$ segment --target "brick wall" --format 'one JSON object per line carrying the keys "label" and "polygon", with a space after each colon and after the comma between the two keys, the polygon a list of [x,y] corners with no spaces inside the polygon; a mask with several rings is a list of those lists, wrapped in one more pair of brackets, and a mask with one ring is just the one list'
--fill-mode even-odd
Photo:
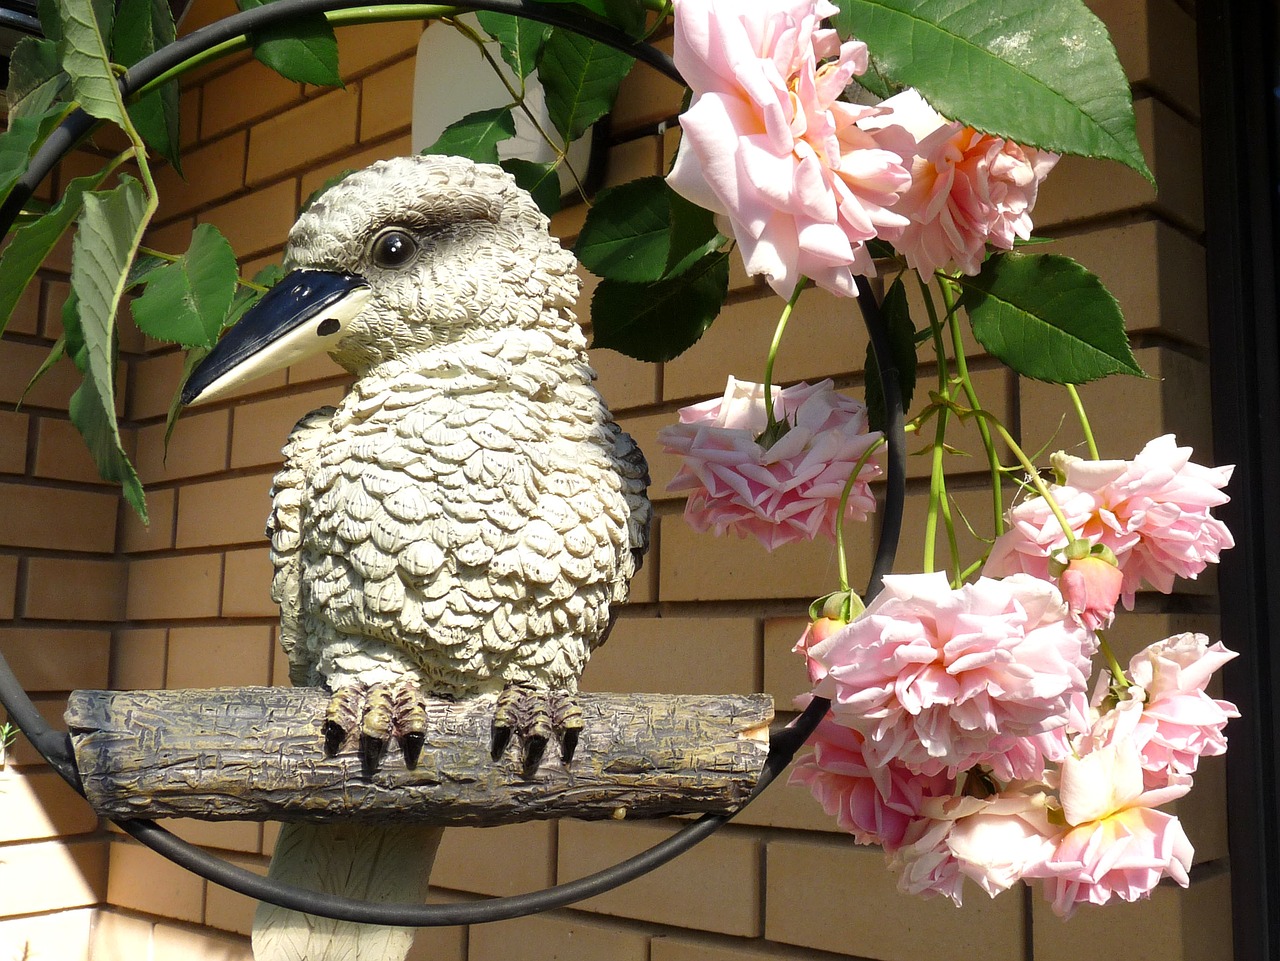
{"label": "brick wall", "polygon": [[[122,415],[149,495],[152,525],[144,529],[95,477],[64,414],[70,386],[65,368],[52,374],[19,412],[0,415],[0,645],[51,716],[73,687],[145,688],[284,683],[262,529],[281,442],[300,415],[341,395],[342,372],[324,358],[255,383],[239,396],[183,418],[164,457],[164,417],[182,359],[135,336],[126,340]],[[852,845],[803,790],[777,785],[706,844],[644,879],[571,909],[502,924],[422,932],[413,957],[438,961],[738,961],[808,959],[1055,961],[1122,940],[1130,958],[1211,961],[1230,956],[1222,765],[1209,761],[1180,812],[1198,852],[1190,890],[1161,886],[1149,902],[1087,910],[1063,925],[1031,896],[1012,892],[993,902],[974,891],[964,909],[898,896],[877,852]],[[734,266],[730,309],[689,355],[657,368],[593,350],[602,391],[651,459],[658,517],[652,551],[616,632],[590,665],[583,684],[591,690],[770,691],[783,711],[805,684],[790,650],[809,599],[833,586],[836,562],[829,544],[791,545],[768,556],[753,543],[694,534],[664,487],[676,468],[654,440],[679,406],[720,393],[728,373],[757,380],[781,302]],[[1064,159],[1043,190],[1036,225],[1103,278],[1124,307],[1148,381],[1118,379],[1082,389],[1105,451],[1122,457],[1169,429],[1210,457],[1194,19],[1173,0],[1096,0],[1133,82],[1142,139],[1161,191],[1115,165]],[[285,82],[244,56],[203,68],[184,89],[183,118],[188,183],[162,172],[164,204],[150,243],[180,251],[195,223],[213,222],[227,234],[248,271],[275,260],[301,200],[341,169],[408,152],[413,55],[418,25],[346,28],[340,34],[345,90],[328,91]],[[175,868],[116,831],[103,830],[71,793],[22,748],[0,784],[0,919],[0,961],[29,941],[35,958],[247,960],[251,902]],[[672,832],[671,824],[565,822],[448,831],[432,878],[442,899],[518,893],[579,876],[634,853]],[[812,291],[784,344],[776,375],[781,381],[832,376],[841,387],[860,387],[865,341],[850,305]],[[628,135],[676,112],[678,91],[641,67],[618,101],[608,179],[616,182],[665,169],[675,137]],[[1075,425],[1058,423],[1063,395],[1042,385],[1018,381],[972,346],[979,395],[1034,448],[1076,444]],[[10,405],[54,337],[66,282],[54,271],[24,305],[0,348],[0,399]],[[1142,597],[1139,614],[1118,621],[1120,655],[1176,630],[1216,631],[1214,582],[1210,576],[1172,599]],[[276,833],[270,824],[174,822],[176,832],[254,870],[263,871]],[[913,458],[901,570],[918,568],[928,466]],[[981,459],[956,460],[960,506],[976,518],[983,513]],[[850,532],[854,582],[868,574],[871,531]],[[229,13],[232,0],[197,0],[188,28]],[[558,214],[552,226],[568,241],[582,222],[581,206]]]}

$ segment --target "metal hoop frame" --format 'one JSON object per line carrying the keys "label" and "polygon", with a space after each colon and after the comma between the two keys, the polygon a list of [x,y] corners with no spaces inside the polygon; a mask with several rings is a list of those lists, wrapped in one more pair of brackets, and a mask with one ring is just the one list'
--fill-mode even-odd
{"label": "metal hoop frame", "polygon": [[[584,878],[522,895],[451,904],[372,903],[282,884],[235,866],[180,839],[152,820],[116,821],[121,828],[154,851],[195,874],[247,896],[293,910],[343,921],[414,927],[461,925],[506,920],[554,909],[600,894],[644,875],[691,848],[728,822],[733,815],[706,815],[639,855]],[[891,569],[900,535],[905,494],[905,434],[899,375],[893,363],[886,327],[869,283],[859,276],[857,299],[872,345],[886,403],[887,487],[873,571],[866,593],[867,600],[879,592],[884,575]],[[308,16],[358,8],[407,7],[384,0],[281,0],[230,16],[194,32],[144,58],[119,80],[126,98],[196,56],[254,32]],[[562,8],[512,0],[472,0],[463,7],[507,13],[571,30],[634,56],[678,83],[684,83],[671,60],[662,52],[601,23],[574,17]],[[83,795],[69,736],[48,727],[0,652],[0,699],[10,716],[54,770]],[[86,136],[98,121],[77,109],[46,140],[0,210],[0,236],[7,233],[23,206],[56,163]],[[780,775],[828,711],[829,701],[817,697],[791,724],[771,736],[769,753],[761,779],[744,807]],[[421,19],[421,14],[407,13],[398,19]]]}

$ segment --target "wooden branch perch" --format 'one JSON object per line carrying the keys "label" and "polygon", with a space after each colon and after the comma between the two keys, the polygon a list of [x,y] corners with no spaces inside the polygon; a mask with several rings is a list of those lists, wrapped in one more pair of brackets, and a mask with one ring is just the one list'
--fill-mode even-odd
{"label": "wooden branch perch", "polygon": [[769,695],[686,696],[653,694],[580,694],[586,728],[567,770],[552,743],[534,776],[524,779],[514,745],[497,763],[488,756],[494,696],[458,702],[429,700],[426,744],[415,767],[407,770],[401,748],[393,742],[375,770],[370,770],[352,741],[333,756],[325,756],[321,727],[329,694],[323,690],[255,687],[200,690],[71,693],[66,715],[87,797],[99,815],[121,819],[179,816],[211,820],[414,820],[449,825],[489,825],[547,818],[652,818],[678,813],[733,812],[758,782],[768,750],[767,727],[774,713]]}

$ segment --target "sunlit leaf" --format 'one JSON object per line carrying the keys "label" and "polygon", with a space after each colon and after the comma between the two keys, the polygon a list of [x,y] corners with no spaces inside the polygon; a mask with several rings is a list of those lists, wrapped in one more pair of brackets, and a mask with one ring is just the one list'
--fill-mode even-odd
{"label": "sunlit leaf", "polygon": [[478,111],[467,115],[446,127],[436,141],[420,152],[429,155],[438,154],[460,156],[477,162],[498,163],[497,144],[515,135],[515,123],[509,106]]}
{"label": "sunlit leaf", "polygon": [[567,30],[552,28],[540,58],[538,76],[544,87],[548,112],[555,129],[570,143],[582,136],[586,129],[606,114],[612,107],[619,85],[634,63],[634,59],[604,44],[599,43]]}
{"label": "sunlit leaf", "polygon": [[969,312],[975,337],[988,351],[1021,375],[1048,382],[1080,384],[1115,373],[1145,376],[1133,356],[1119,305],[1097,277],[1069,258],[1057,255],[1029,255],[1009,253],[989,257],[978,276],[958,279],[964,291],[960,304]]}
{"label": "sunlit leaf", "polygon": [[234,252],[225,237],[211,223],[197,225],[193,232],[189,249],[177,261],[149,275],[144,293],[133,301],[132,309],[135,322],[144,333],[159,340],[176,342],[189,347],[211,347],[216,341],[236,291],[238,270]]}
{"label": "sunlit leaf", "polygon": [[550,26],[528,18],[491,11],[477,10],[474,15],[482,29],[500,44],[500,55],[512,68],[521,79],[526,78],[534,69],[543,45],[550,31]]}
{"label": "sunlit leaf", "polygon": [[651,284],[637,284],[605,279],[600,282],[592,299],[593,346],[610,348],[637,359],[652,362],[672,360],[697,342],[718,315],[727,294],[729,267],[727,252],[715,252],[678,277]]}
{"label": "sunlit leaf", "polygon": [[599,276],[609,279],[637,283],[658,281],[665,273],[670,245],[670,189],[659,176],[638,179],[600,192],[588,213],[575,245],[575,252],[584,266]]}
{"label": "sunlit leaf", "polygon": [[[112,36],[113,60],[130,67],[157,49],[175,41],[175,32],[171,9],[167,0],[119,0]],[[173,80],[127,107],[138,132],[146,143],[180,172],[179,89],[178,82]]]}
{"label": "sunlit leaf", "polygon": [[59,63],[56,43],[45,38],[25,37],[16,45],[10,58],[9,79],[6,93],[10,122],[19,118],[43,114],[61,97],[71,82]]}
{"label": "sunlit leaf", "polygon": [[555,162],[541,163],[515,158],[501,161],[502,168],[511,173],[520,187],[528,191],[541,211],[549,217],[558,211],[560,207],[561,192],[560,182]]}
{"label": "sunlit leaf", "polygon": [[[944,116],[1023,144],[1071,154],[1114,159],[1153,179],[1137,140],[1129,86],[1104,25],[1080,0],[1001,0],[997,7],[984,0],[838,0],[837,29],[867,43],[872,57],[872,75],[879,74],[895,87],[915,87]],[[882,94],[889,92],[870,80],[866,85]]]}
{"label": "sunlit leaf", "polygon": [[62,64],[71,79],[73,97],[85,111],[92,116],[125,126],[125,111],[108,52],[113,7],[110,2],[83,0],[61,0],[56,6],[59,14],[62,37],[58,47]]}
{"label": "sunlit leaf", "polygon": [[[261,62],[289,80],[323,86],[343,86],[339,70],[338,45],[332,28],[322,13],[310,16],[291,19],[288,24],[254,32],[254,55]],[[241,10],[249,10],[277,0],[236,0]]]}

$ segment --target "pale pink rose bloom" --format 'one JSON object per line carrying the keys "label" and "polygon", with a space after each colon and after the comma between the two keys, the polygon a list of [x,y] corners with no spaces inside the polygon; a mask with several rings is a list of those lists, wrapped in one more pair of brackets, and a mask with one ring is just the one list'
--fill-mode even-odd
{"label": "pale pink rose bloom", "polygon": [[1067,758],[1061,767],[1059,797],[1068,827],[1057,840],[1055,853],[1045,862],[1045,895],[1058,915],[1069,917],[1080,903],[1106,904],[1113,896],[1129,902],[1147,897],[1156,884],[1166,875],[1185,888],[1194,850],[1176,817],[1154,809],[1185,794],[1190,786],[1190,778],[1155,790],[1145,790],[1138,746],[1121,737],[1083,756]]}
{"label": "pale pink rose bloom", "polygon": [[1043,876],[1045,863],[1055,850],[1054,840],[1059,831],[1050,824],[1043,785],[1012,786],[987,800],[964,799],[974,803],[957,817],[947,839],[947,845],[961,872],[976,882],[990,897],[994,897],[1021,879]]}
{"label": "pale pink rose bloom", "polygon": [[[1222,522],[1210,516],[1210,509],[1230,500],[1222,491],[1231,477],[1233,467],[1208,468],[1190,462],[1191,448],[1178,447],[1172,434],[1151,440],[1133,460],[1090,461],[1058,452],[1052,461],[1065,482],[1048,489],[1063,511],[1075,537],[1106,545],[1114,552],[1123,575],[1122,598],[1129,609],[1143,580],[1162,593],[1171,593],[1175,576],[1194,579],[1210,563],[1218,563],[1220,552],[1235,545],[1230,533]],[[1044,498],[1029,497],[1009,511],[1010,528],[996,540],[983,572],[992,577],[1020,571],[1048,578],[1048,555],[1065,547],[1067,540]]]}
{"label": "pale pink rose bloom", "polygon": [[1088,556],[1070,560],[1059,578],[1059,587],[1073,615],[1077,616],[1088,630],[1095,631],[1109,628],[1114,619],[1114,610],[1120,596],[1124,576],[1116,564],[1097,556]]}
{"label": "pale pink rose bloom", "polygon": [[996,581],[985,577],[954,591],[940,573],[886,576],[883,590],[860,617],[808,652],[828,670],[815,689],[817,695],[831,698],[837,722],[857,729],[865,736],[868,759],[878,765],[894,759],[921,773],[955,775],[977,764],[989,765],[1000,780],[1039,777],[1045,764],[1032,738],[1066,725],[1074,697],[1084,691],[1094,639],[1073,619],[1054,585],[1022,574]]}
{"label": "pale pink rose bloom", "polygon": [[965,875],[946,842],[954,823],[948,819],[922,817],[911,822],[901,844],[888,859],[890,869],[899,871],[898,889],[903,893],[929,898],[940,895],[950,898],[957,907],[962,906]]}
{"label": "pale pink rose bloom", "polygon": [[854,105],[837,99],[853,77],[867,70],[867,45],[852,40],[841,43],[834,29],[821,28],[821,21],[838,10],[825,0],[676,0],[674,14],[674,60],[693,93],[691,107],[679,118],[683,134],[668,184],[687,199],[728,218],[750,274],[763,274],[776,292],[788,297],[802,275],[837,295],[856,296],[853,275],[875,273],[864,242],[904,227],[906,219],[888,210],[909,183],[908,163],[915,143],[900,127],[862,131],[856,123],[880,112],[879,108]]}
{"label": "pale pink rose bloom", "polygon": [[[766,427],[763,386],[730,379],[723,397],[681,409],[679,424],[662,428],[657,438],[667,452],[679,455],[684,461],[667,490],[690,492],[684,517],[696,530],[756,536],[769,550],[798,539],[812,539],[820,534],[834,538],[841,493],[858,460],[882,435],[868,431],[865,404],[835,392],[832,381],[773,389],[775,417],[791,428],[767,450],[755,440]],[[854,485],[847,503],[847,517],[863,521],[876,505],[867,482],[881,472],[869,459]]]}
{"label": "pale pink rose bloom", "polygon": [[1229,719],[1241,716],[1233,703],[1211,697],[1204,691],[1212,674],[1237,655],[1218,642],[1210,646],[1204,634],[1184,633],[1157,642],[1135,656],[1129,663],[1129,676],[1134,685],[1146,691],[1140,724],[1142,765],[1148,776],[1148,785],[1162,784],[1171,776],[1190,775],[1196,771],[1200,756],[1222,755],[1228,749],[1223,729]]}
{"label": "pale pink rose bloom", "polygon": [[814,750],[799,759],[793,767],[788,783],[807,785],[829,816],[834,816],[839,827],[851,833],[858,843],[880,845],[890,853],[900,846],[908,826],[920,813],[921,806],[926,798],[949,795],[954,784],[945,777],[914,774],[895,762],[880,766],[869,765],[864,755],[862,734],[833,722],[829,717],[821,722],[809,740]]}
{"label": "pale pink rose bloom", "polygon": [[951,261],[966,275],[979,273],[988,245],[1005,250],[1013,249],[1015,239],[1029,239],[1032,230],[1031,211],[1035,204],[1039,185],[1058,161],[1058,154],[1023,146],[943,118],[914,90],[907,90],[883,102],[880,107],[892,109],[890,114],[864,122],[864,128],[891,122],[905,127],[919,143],[911,170],[912,184],[893,209],[911,221],[893,243],[909,265],[927,277]]}

